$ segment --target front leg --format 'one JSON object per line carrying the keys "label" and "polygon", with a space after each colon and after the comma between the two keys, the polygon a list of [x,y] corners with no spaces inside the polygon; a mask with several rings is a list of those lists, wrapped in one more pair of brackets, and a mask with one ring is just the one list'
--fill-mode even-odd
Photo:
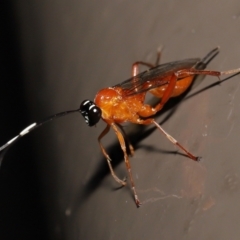
{"label": "front leg", "polygon": [[129,152],[130,150],[130,156],[133,156],[134,154],[134,148],[129,139],[122,125],[118,124],[116,124],[121,130],[128,145],[129,150],[128,148]]}
{"label": "front leg", "polygon": [[98,138],[98,140],[101,150],[103,154],[106,158],[111,174],[115,180],[116,181],[123,186],[124,186],[126,185],[126,181],[120,180],[116,175],[112,167],[111,162],[112,161],[108,154],[107,153],[105,149],[101,143],[101,139],[109,132],[110,127],[111,126],[107,124],[106,128],[103,131]]}
{"label": "front leg", "polygon": [[123,135],[122,134],[114,123],[111,124],[111,125],[116,134],[118,139],[124,155],[124,159],[125,163],[127,169],[131,184],[133,193],[134,195],[135,202],[138,208],[140,206],[140,202],[136,192],[135,186],[132,175],[130,162],[129,161],[126,149],[126,146]]}

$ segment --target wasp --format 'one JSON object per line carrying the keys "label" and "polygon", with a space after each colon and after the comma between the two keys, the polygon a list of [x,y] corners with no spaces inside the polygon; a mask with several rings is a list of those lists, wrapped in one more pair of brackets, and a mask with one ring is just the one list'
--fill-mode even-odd
{"label": "wasp", "polygon": [[[96,95],[94,101],[88,100],[84,100],[78,109],[62,112],[54,115],[41,122],[32,124],[23,130],[15,137],[9,141],[0,148],[0,152],[3,152],[19,139],[33,130],[54,119],[76,112],[80,112],[84,118],[88,126],[95,126],[101,118],[107,125],[98,138],[100,148],[107,161],[112,177],[122,186],[126,186],[126,179],[121,180],[115,173],[111,164],[111,159],[100,141],[109,131],[111,127],[114,130],[119,142],[124,155],[124,160],[130,181],[132,190],[137,207],[139,207],[141,204],[136,191],[127,149],[129,149],[132,156],[134,152],[134,148],[127,138],[121,123],[130,122],[136,124],[147,125],[154,124],[161,133],[166,136],[168,140],[178,147],[191,159],[195,161],[199,161],[200,157],[195,156],[185,148],[173,137],[164,130],[154,119],[154,115],[159,112],[170,98],[179,96],[187,90],[191,85],[196,75],[206,75],[218,77],[228,74],[235,74],[240,72],[240,68],[221,72],[219,71],[204,70],[205,66],[219,53],[219,48],[215,48],[202,59],[198,58],[193,58],[161,64],[159,63],[161,52],[159,51],[157,55],[157,59],[155,64],[140,61],[136,62],[132,65],[132,77],[122,83],[100,90]],[[154,106],[145,103],[145,97],[148,92],[161,100]],[[139,73],[139,67],[141,64],[149,68],[146,71]]]}

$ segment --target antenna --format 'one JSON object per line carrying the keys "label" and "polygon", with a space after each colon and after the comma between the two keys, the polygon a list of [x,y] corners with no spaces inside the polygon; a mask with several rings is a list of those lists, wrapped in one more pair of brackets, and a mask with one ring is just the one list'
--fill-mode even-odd
{"label": "antenna", "polygon": [[72,113],[79,112],[81,113],[80,107],[79,109],[66,111],[55,114],[51,116],[40,122],[36,122],[31,124],[27,127],[22,130],[18,135],[14,137],[6,143],[0,147],[0,167],[4,156],[6,152],[9,148],[11,146],[20,138],[31,132],[44,124],[61,117],[68,115]]}

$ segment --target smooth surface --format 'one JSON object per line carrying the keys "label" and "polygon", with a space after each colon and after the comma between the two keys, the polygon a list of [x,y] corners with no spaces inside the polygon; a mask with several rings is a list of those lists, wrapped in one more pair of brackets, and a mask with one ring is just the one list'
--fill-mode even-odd
{"label": "smooth surface", "polygon": [[[102,122],[95,127],[89,128],[80,115],[74,114],[50,123],[18,142],[6,155],[0,175],[3,179],[1,183],[1,208],[5,210],[1,218],[9,228],[4,228],[4,239],[17,233],[18,239],[47,239],[154,239],[239,239],[240,235],[239,223],[240,219],[240,189],[239,180],[240,174],[239,149],[240,127],[239,121],[240,103],[239,85],[240,75],[195,95],[193,94],[218,80],[213,77],[206,77],[202,83],[188,93],[188,97],[158,116],[157,121],[192,153],[204,157],[199,164],[188,159],[157,131],[149,132],[145,129],[129,127],[128,131],[133,132],[139,130],[139,135],[131,135],[136,151],[131,161],[133,174],[137,190],[143,206],[137,210],[129,185],[121,189],[112,178],[98,146],[97,138],[105,126]],[[233,0],[227,1],[171,1],[102,1],[60,1],[16,1],[12,6],[16,23],[15,27],[17,43],[22,81],[17,76],[12,78],[15,91],[19,93],[19,97],[16,101],[8,100],[16,97],[8,87],[1,96],[1,133],[2,145],[31,123],[58,112],[77,108],[84,99],[93,99],[99,89],[116,84],[130,77],[132,63],[138,60],[154,62],[157,47],[164,45],[161,63],[195,57],[203,57],[216,46],[222,47],[220,53],[209,65],[208,69],[223,70],[240,67],[240,3]],[[122,179],[127,175],[119,146],[112,131],[103,141],[115,165],[116,174]],[[18,184],[18,194],[14,195],[14,200],[10,201],[14,183]],[[19,201],[22,202],[21,211],[14,211]],[[23,224],[21,230],[17,231],[15,227],[19,223]],[[7,79],[2,78],[1,83],[3,87]],[[9,109],[18,109],[10,114]],[[12,72],[16,69],[13,63]],[[24,160],[29,156],[27,164]]]}

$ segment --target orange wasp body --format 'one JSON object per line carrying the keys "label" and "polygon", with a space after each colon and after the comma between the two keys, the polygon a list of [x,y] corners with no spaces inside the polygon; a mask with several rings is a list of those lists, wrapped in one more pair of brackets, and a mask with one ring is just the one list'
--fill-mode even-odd
{"label": "orange wasp body", "polygon": [[[139,208],[140,202],[137,195],[132,176],[130,163],[127,152],[127,148],[124,137],[126,135],[119,124],[126,122],[131,122],[137,124],[141,124],[145,125],[154,124],[172,143],[176,145],[184,151],[188,157],[197,162],[200,158],[195,156],[189,152],[170,135],[154,120],[153,116],[162,109],[165,104],[171,97],[175,97],[180,95],[187,90],[192,83],[195,75],[209,75],[218,77],[222,75],[235,73],[240,71],[240,69],[238,69],[222,72],[215,71],[201,70],[204,66],[204,60],[211,57],[212,59],[218,52],[218,48],[212,51],[202,60],[197,58],[193,59],[189,59],[158,65],[157,64],[160,58],[160,53],[158,53],[157,63],[154,65],[143,62],[137,62],[132,65],[132,78],[114,86],[100,90],[96,95],[94,102],[95,104],[89,100],[84,100],[80,108],[85,109],[82,113],[86,120],[87,124],[91,126],[96,124],[99,119],[89,124],[89,116],[85,115],[88,109],[84,107],[84,103],[90,107],[98,107],[98,115],[108,124],[104,130],[100,135],[98,139],[101,149],[107,160],[112,175],[117,182],[123,185],[126,184],[125,180],[120,180],[115,174],[111,165],[111,160],[101,143],[101,139],[106,135],[111,127],[112,127],[117,136],[124,155],[125,164],[128,171],[136,204]],[[144,103],[146,94],[148,92],[161,99],[159,103],[154,107]],[[141,64],[151,68],[143,73],[138,74],[138,66]],[[134,151],[133,147],[126,138],[129,149],[130,149],[132,155]]]}
{"label": "orange wasp body", "polygon": [[[220,77],[221,75],[239,73],[240,69],[236,69],[222,72],[216,71],[203,70],[206,66],[218,53],[220,49],[216,48],[209,53],[206,57],[201,60],[198,58],[189,59],[158,65],[160,57],[160,51],[158,54],[157,60],[155,65],[143,62],[135,62],[132,67],[132,77],[125,81],[112,87],[106,88],[99,91],[96,96],[94,102],[85,99],[81,104],[79,109],[62,112],[54,115],[41,122],[32,124],[23,130],[15,137],[9,141],[0,148],[0,163],[6,150],[20,138],[37,128],[54,119],[60,117],[76,112],[80,112],[89,126],[94,126],[101,119],[107,123],[106,127],[100,135],[98,139],[101,150],[107,160],[108,165],[112,175],[115,180],[122,185],[126,185],[126,181],[118,178],[114,172],[111,164],[111,160],[109,156],[101,143],[101,139],[105,136],[112,127],[117,136],[124,155],[124,159],[130,180],[136,204],[139,208],[140,204],[136,191],[131,171],[131,168],[127,152],[127,146],[133,155],[134,149],[130,142],[126,139],[126,135],[120,124],[125,122],[129,122],[146,125],[153,124],[174,144],[184,151],[186,155],[196,162],[201,158],[195,156],[189,152],[170,135],[154,120],[153,116],[162,109],[169,98],[178,96],[187,90],[192,83],[195,75],[208,75]],[[159,103],[154,106],[150,106],[144,102],[147,92],[149,92],[160,99]],[[137,73],[139,65],[144,65],[150,68],[142,73]]]}

